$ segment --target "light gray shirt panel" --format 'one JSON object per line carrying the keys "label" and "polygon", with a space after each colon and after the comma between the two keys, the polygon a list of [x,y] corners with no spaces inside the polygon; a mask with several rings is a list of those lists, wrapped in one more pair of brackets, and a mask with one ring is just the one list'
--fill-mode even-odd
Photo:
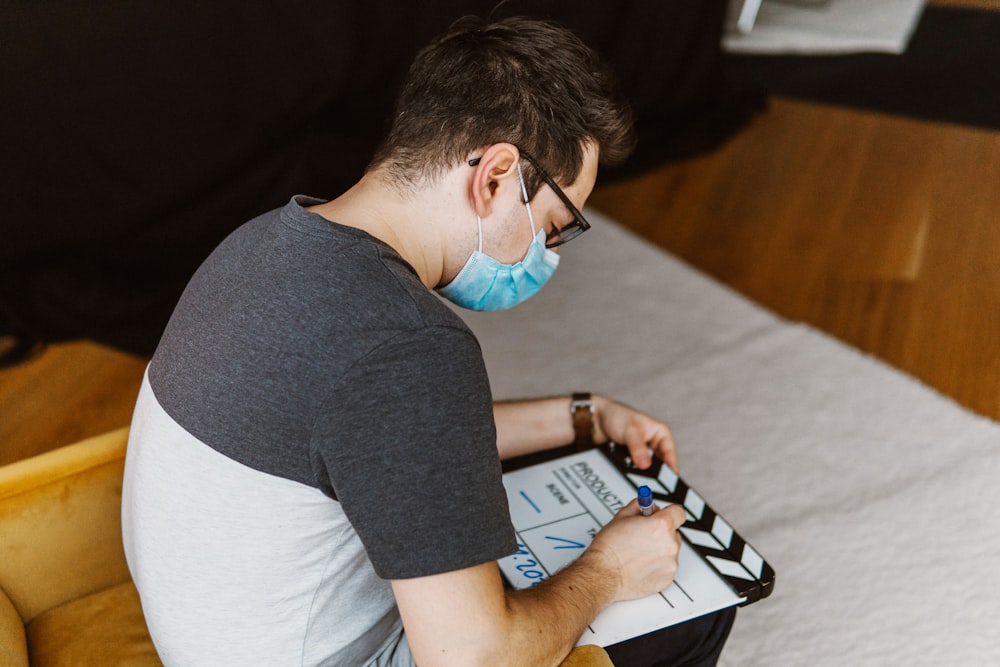
{"label": "light gray shirt panel", "polygon": [[132,424],[123,493],[123,529],[127,560],[141,595],[148,628],[165,665],[367,665],[383,667],[412,664],[389,583],[376,576],[356,534],[337,503],[310,486],[250,469],[202,444],[165,413],[144,378]]}

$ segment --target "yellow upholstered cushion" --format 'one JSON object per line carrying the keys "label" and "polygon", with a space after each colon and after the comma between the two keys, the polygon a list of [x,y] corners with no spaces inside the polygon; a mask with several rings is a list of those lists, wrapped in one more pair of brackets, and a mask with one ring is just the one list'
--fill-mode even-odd
{"label": "yellow upholstered cushion", "polygon": [[28,659],[26,641],[23,622],[20,616],[7,596],[0,589],[0,665],[12,667],[28,667]]}
{"label": "yellow upholstered cushion", "polygon": [[575,648],[560,667],[615,667],[604,649],[595,645],[586,645]]}
{"label": "yellow upholstered cushion", "polygon": [[129,580],[121,536],[120,510],[122,479],[127,431],[122,429],[0,468],[0,586],[26,623],[47,609]]}
{"label": "yellow upholstered cushion", "polygon": [[27,626],[28,649],[32,667],[74,667],[78,666],[131,667],[160,666],[160,662],[146,628],[138,594],[133,584],[128,582],[59,606],[42,613]]}

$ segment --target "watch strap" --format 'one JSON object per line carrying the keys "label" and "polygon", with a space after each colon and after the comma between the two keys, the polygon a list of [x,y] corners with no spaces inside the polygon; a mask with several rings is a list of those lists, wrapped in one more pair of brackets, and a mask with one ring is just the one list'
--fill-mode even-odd
{"label": "watch strap", "polygon": [[591,394],[587,392],[577,392],[572,394],[570,408],[575,436],[574,443],[575,448],[580,451],[590,448],[594,445],[594,408]]}

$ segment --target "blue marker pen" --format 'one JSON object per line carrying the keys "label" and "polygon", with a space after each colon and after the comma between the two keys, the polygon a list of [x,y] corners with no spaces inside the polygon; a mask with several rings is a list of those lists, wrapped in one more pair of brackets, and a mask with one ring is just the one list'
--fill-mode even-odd
{"label": "blue marker pen", "polygon": [[641,516],[651,516],[653,513],[653,499],[651,490],[647,485],[638,486],[638,502]]}

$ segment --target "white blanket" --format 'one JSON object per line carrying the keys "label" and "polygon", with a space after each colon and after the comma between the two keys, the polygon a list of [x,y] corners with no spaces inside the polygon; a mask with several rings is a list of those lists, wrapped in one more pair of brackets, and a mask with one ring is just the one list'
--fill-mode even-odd
{"label": "white blanket", "polygon": [[830,665],[1000,665],[1000,425],[971,413],[905,375],[813,329],[782,320],[592,212],[594,228],[562,250],[562,263],[550,285],[531,301],[506,313],[462,313],[481,340],[497,399],[593,390],[623,400],[670,421],[679,444],[682,475],[776,568],[775,593],[741,610],[720,664],[745,666]]}
{"label": "white blanket", "polygon": [[[862,52],[879,52],[899,55],[904,53],[921,15],[925,0],[829,0],[792,2],[788,0],[732,0],[731,9],[734,13],[746,6],[748,11],[739,12],[743,20],[730,26],[723,38],[723,47],[730,52],[762,55],[785,54],[812,55],[837,55]],[[754,19],[752,29],[748,31],[750,19]],[[754,14],[754,5],[759,5],[759,10]]]}

